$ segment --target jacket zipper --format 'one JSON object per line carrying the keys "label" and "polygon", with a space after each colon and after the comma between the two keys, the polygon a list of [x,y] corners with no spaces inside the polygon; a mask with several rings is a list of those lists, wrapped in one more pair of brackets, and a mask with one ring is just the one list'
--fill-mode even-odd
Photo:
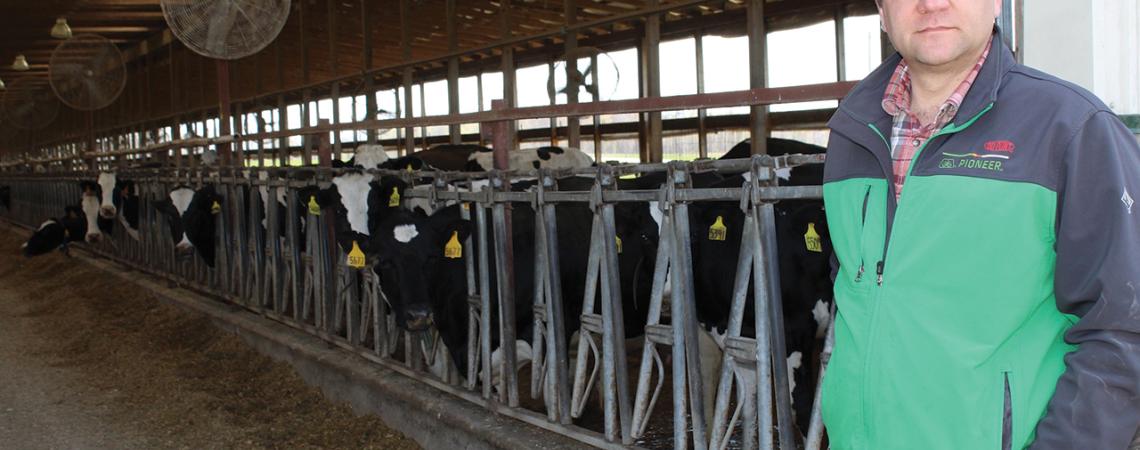
{"label": "jacket zipper", "polygon": [[[911,164],[908,168],[906,177],[909,178],[915,167],[919,162],[923,151],[928,144],[935,139],[941,136],[957,133],[968,128],[990,110],[994,107],[994,102],[991,102],[981,111],[969,120],[960,125],[949,124],[939,130],[920,145],[916,151]],[[880,261],[876,265],[877,283],[880,287],[883,283],[883,277],[891,236],[893,233],[893,223],[889,230],[885,230],[885,239]],[[891,149],[889,142],[881,131],[873,124],[868,124],[868,127],[872,129],[883,141],[886,145],[889,153]],[[895,216],[897,222],[898,214],[898,209],[901,204],[901,194],[899,194],[899,198],[897,203]],[[888,184],[887,195],[891,195],[891,190]]]}
{"label": "jacket zipper", "polygon": [[1012,450],[1012,429],[1013,425],[1012,404],[1012,396],[1009,376],[1009,372],[1003,372],[1004,388],[1003,408],[1002,429],[1001,440],[1002,438],[1002,450]]}
{"label": "jacket zipper", "polygon": [[[865,226],[868,205],[870,192],[872,186],[868,185],[866,188],[862,206],[861,227],[861,231],[865,230],[866,224]],[[863,254],[862,237],[860,240],[860,255],[861,261],[854,281],[858,283],[861,279],[864,272],[864,258]]]}

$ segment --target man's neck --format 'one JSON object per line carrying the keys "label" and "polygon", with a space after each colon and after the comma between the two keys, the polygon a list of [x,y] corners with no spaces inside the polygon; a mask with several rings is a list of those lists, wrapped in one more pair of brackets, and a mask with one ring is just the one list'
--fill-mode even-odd
{"label": "man's neck", "polygon": [[924,125],[933,122],[943,104],[965,79],[973,69],[985,48],[985,44],[970,52],[971,57],[964,57],[941,66],[933,66],[908,63],[910,75],[911,93],[911,110]]}

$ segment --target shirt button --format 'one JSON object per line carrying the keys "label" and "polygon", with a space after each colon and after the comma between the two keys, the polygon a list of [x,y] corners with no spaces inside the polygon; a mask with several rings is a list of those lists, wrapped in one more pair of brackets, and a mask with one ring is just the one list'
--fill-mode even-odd
{"label": "shirt button", "polygon": [[919,146],[921,141],[918,139],[916,139],[911,143],[915,146]]}

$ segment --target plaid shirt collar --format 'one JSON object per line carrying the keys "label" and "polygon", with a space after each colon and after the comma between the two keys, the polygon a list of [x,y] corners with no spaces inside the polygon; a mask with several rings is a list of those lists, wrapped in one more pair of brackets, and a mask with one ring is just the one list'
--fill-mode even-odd
{"label": "plaid shirt collar", "polygon": [[[899,63],[887,85],[882,102],[882,108],[888,114],[896,117],[902,114],[906,116],[914,116],[910,109],[911,101],[911,82],[908,65],[904,58]],[[986,46],[982,54],[973,69],[941,106],[938,116],[932,125],[936,128],[940,128],[953,118],[985,62],[991,49],[992,39]]]}

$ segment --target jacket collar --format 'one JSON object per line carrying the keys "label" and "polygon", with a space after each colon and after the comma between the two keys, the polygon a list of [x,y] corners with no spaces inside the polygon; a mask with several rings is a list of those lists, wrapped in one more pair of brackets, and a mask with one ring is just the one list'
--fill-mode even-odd
{"label": "jacket collar", "polygon": [[[1015,63],[1013,54],[1004,43],[1000,30],[995,27],[991,39],[993,40],[990,54],[962,103],[957,114],[952,123],[957,124],[975,116],[991,103],[995,103],[1002,79]],[[889,123],[889,117],[882,108],[883,93],[902,56],[896,52],[885,60],[882,64],[860,82],[840,103],[839,110],[862,124]]]}

